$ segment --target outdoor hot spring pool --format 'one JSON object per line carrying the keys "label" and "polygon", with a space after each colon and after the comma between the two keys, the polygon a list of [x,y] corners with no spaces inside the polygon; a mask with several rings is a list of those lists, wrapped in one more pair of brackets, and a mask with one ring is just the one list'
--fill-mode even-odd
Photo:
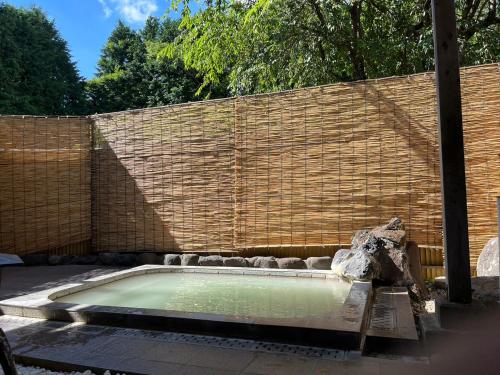
{"label": "outdoor hot spring pool", "polygon": [[371,298],[371,283],[342,281],[328,270],[290,270],[218,267],[145,265],[86,280],[81,283],[69,284],[0,302],[0,309],[8,313],[35,316],[55,320],[131,328],[232,337],[315,345],[360,350],[363,344],[362,333],[366,324]]}
{"label": "outdoor hot spring pool", "polygon": [[184,312],[205,313],[245,317],[272,318],[294,318],[327,317],[338,314],[342,308],[351,288],[351,284],[337,280],[314,278],[270,276],[256,276],[228,274],[224,275],[207,273],[155,273],[132,276],[57,298],[55,302],[78,304],[152,309]]}

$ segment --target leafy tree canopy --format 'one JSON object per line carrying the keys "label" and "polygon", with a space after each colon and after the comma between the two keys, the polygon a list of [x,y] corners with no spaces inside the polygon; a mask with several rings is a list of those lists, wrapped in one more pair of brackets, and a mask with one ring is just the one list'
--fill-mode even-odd
{"label": "leafy tree canopy", "polygon": [[0,114],[7,114],[60,115],[73,114],[80,114],[85,112],[85,103],[83,93],[83,83],[72,60],[66,43],[61,37],[53,24],[39,8],[19,9],[6,4],[0,3]]}
{"label": "leafy tree canopy", "polygon": [[[336,82],[416,73],[433,69],[433,50],[430,0],[207,0],[203,11],[193,14],[189,10],[189,0],[173,0],[172,5],[182,11],[181,32],[173,42],[166,45],[161,51],[161,56],[180,57],[187,68],[196,69],[204,79],[198,94],[208,85],[227,85],[233,95],[272,91]],[[499,13],[496,0],[456,0],[456,6],[461,65],[470,65],[498,61],[500,33],[499,28]]]}
{"label": "leafy tree canopy", "polygon": [[[197,99],[194,94],[202,82],[193,69],[186,69],[181,59],[175,57],[169,58],[158,58],[158,53],[166,43],[172,43],[179,34],[179,22],[166,18],[162,20],[154,17],[149,17],[142,30],[135,31],[121,22],[115,28],[102,51],[98,66],[98,72],[96,78],[88,82],[86,88],[90,101],[92,112],[107,112],[185,102]],[[225,91],[219,91],[217,95],[226,95]]]}

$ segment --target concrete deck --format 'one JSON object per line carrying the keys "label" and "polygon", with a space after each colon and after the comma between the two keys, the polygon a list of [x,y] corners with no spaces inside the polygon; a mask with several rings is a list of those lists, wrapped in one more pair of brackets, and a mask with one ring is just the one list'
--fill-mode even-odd
{"label": "concrete deck", "polygon": [[[98,369],[109,369],[123,372],[145,374],[327,374],[420,374],[429,373],[430,367],[426,358],[398,357],[394,359],[361,356],[354,352],[289,345],[264,343],[257,341],[121,328],[49,321],[22,317],[0,316],[0,324],[11,341],[16,356],[47,367],[53,363],[62,362],[77,369],[83,366]],[[18,268],[7,269],[4,275],[4,282],[0,290],[0,299],[18,296],[112,272],[116,270],[89,266],[59,266],[55,267]]]}

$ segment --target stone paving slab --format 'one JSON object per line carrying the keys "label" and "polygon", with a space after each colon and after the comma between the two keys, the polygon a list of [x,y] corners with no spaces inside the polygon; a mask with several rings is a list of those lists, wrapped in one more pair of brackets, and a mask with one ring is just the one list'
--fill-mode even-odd
{"label": "stone paving slab", "polygon": [[10,298],[41,291],[73,283],[80,283],[87,279],[98,277],[122,270],[124,268],[98,266],[92,265],[69,265],[65,266],[48,266],[26,267],[8,267],[3,270],[2,282],[0,286],[0,300]]}
{"label": "stone paving slab", "polygon": [[375,297],[370,312],[368,327],[366,331],[365,352],[371,352],[384,353],[388,352],[417,355],[422,352],[422,347],[417,332],[414,317],[408,292],[405,287],[380,287],[375,289]]}
{"label": "stone paving slab", "polygon": [[390,338],[405,340],[418,340],[418,335],[416,329],[414,318],[408,293],[406,287],[381,287],[376,289],[374,304],[372,306],[371,314],[367,331],[367,336],[372,336]]}
{"label": "stone paving slab", "polygon": [[[363,357],[357,352],[256,342],[249,340],[229,339],[183,334],[168,334],[159,332],[88,325],[81,323],[70,324],[23,317],[0,316],[0,326],[6,333],[11,343],[15,355],[30,358],[42,366],[49,361],[103,369],[142,374],[258,374],[327,374],[336,369],[335,374],[380,374],[381,363],[387,367],[400,362]],[[427,366],[425,360],[416,364]]]}

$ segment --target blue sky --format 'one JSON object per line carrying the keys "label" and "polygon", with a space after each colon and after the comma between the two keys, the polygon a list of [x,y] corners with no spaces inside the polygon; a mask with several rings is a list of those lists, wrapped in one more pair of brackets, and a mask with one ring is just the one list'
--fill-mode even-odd
{"label": "blue sky", "polygon": [[[135,29],[141,28],[148,15],[159,16],[164,15],[166,11],[170,9],[170,0],[0,0],[9,4],[20,7],[30,7],[34,5],[40,7],[55,24],[61,35],[67,42],[74,61],[76,62],[81,75],[88,79],[93,77],[96,71],[96,65],[101,50],[119,19],[123,21]],[[177,18],[177,14],[170,12],[170,17]]]}

